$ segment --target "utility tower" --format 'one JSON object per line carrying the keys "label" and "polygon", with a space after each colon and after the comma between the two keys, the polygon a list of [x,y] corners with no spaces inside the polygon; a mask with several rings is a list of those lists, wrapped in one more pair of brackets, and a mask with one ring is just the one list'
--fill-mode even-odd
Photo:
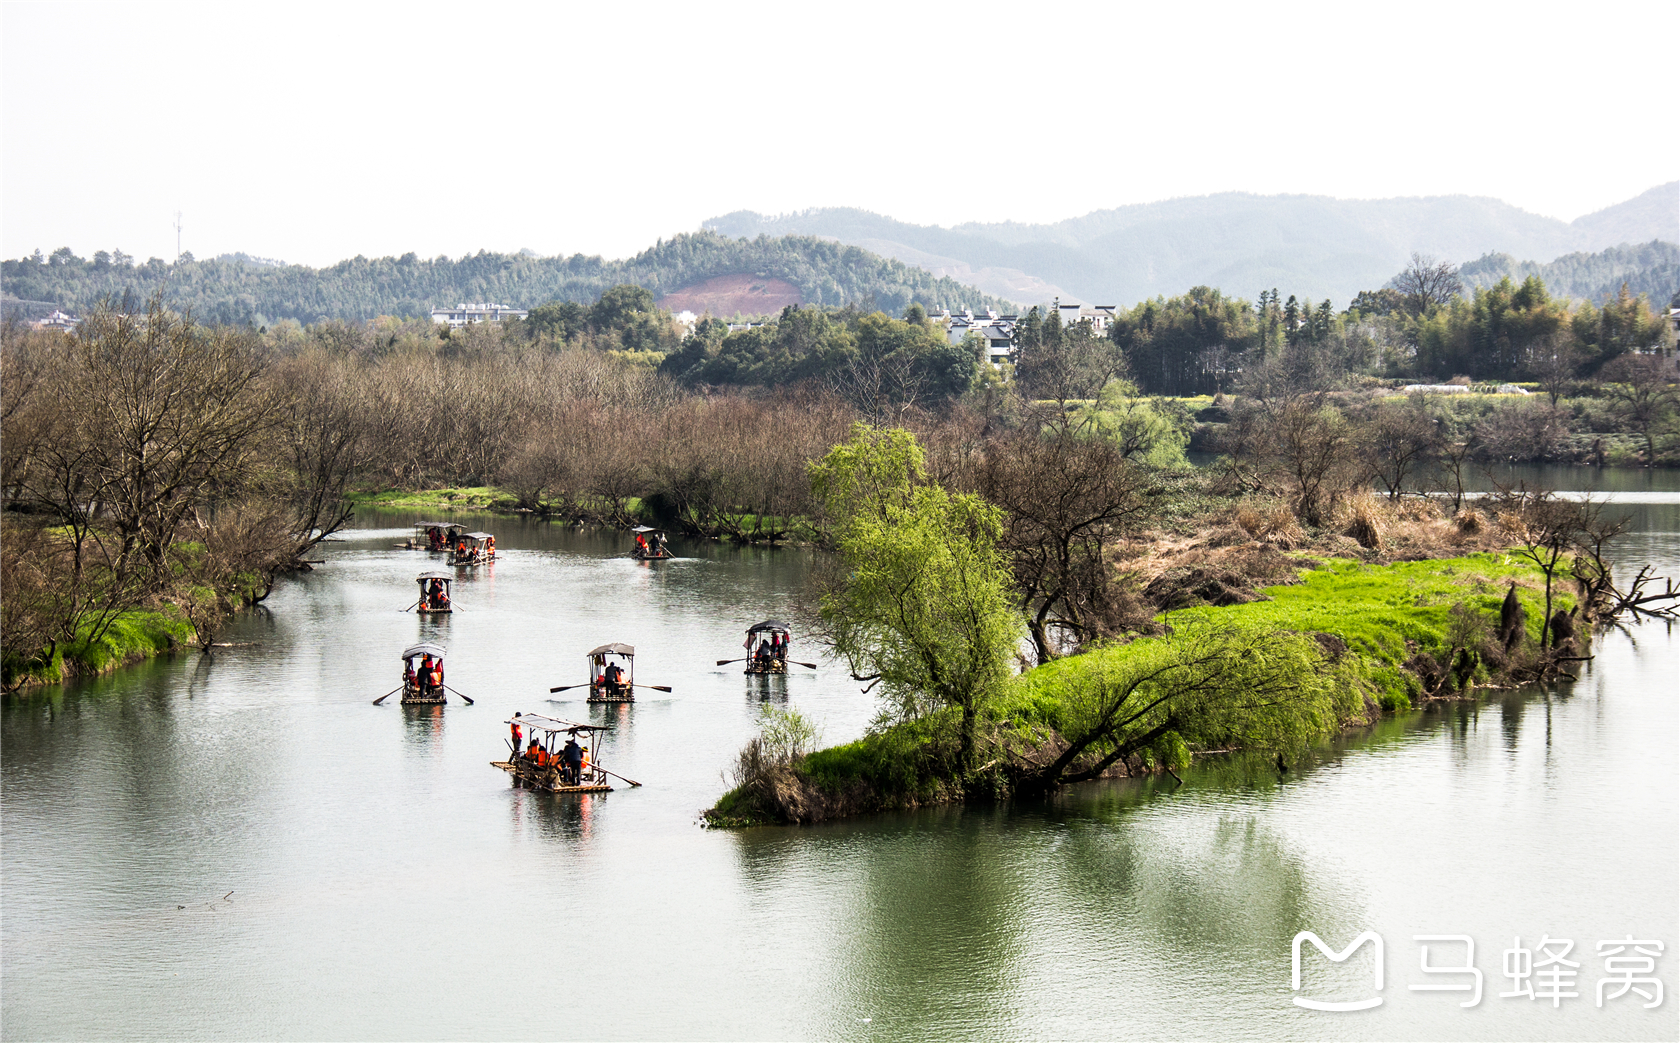
{"label": "utility tower", "polygon": [[174,226],[177,233],[177,262],[179,262],[181,254],[182,211],[176,210],[175,215]]}

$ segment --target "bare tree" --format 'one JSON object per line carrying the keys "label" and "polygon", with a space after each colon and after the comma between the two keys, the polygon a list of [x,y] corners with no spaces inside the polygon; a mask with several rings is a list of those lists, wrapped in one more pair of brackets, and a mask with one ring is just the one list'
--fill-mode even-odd
{"label": "bare tree", "polygon": [[1243,403],[1234,413],[1221,446],[1227,456],[1228,476],[1240,491],[1271,492],[1290,497],[1295,514],[1304,525],[1323,526],[1338,500],[1349,490],[1371,479],[1370,463],[1356,451],[1356,429],[1338,409],[1324,402],[1321,396],[1303,396],[1280,403]]}
{"label": "bare tree", "polygon": [[181,523],[208,499],[234,491],[256,463],[260,439],[278,419],[256,385],[264,367],[253,334],[229,328],[203,329],[170,312],[154,296],[144,316],[101,308],[85,318],[72,337],[69,352],[73,375],[64,387],[66,413],[87,423],[87,461],[126,553],[138,550],[159,570]]}
{"label": "bare tree", "polygon": [[1648,466],[1656,460],[1654,432],[1673,410],[1680,397],[1674,383],[1677,375],[1673,363],[1657,355],[1624,355],[1605,366],[1601,374],[1608,382],[1604,386],[1604,393],[1612,400],[1616,411],[1628,425],[1639,431],[1645,442],[1645,459]]}
{"label": "bare tree", "polygon": [[1436,306],[1444,305],[1465,291],[1456,266],[1447,261],[1414,252],[1407,265],[1393,281],[1394,287],[1405,297],[1407,310],[1416,316]]}
{"label": "bare tree", "polygon": [[368,423],[358,380],[350,363],[315,353],[282,363],[276,376],[272,406],[278,414],[276,456],[290,465],[271,493],[288,509],[287,540],[289,562],[296,562],[312,547],[347,525],[354,512],[347,494],[349,482],[358,474],[361,443]]}
{"label": "bare tree", "polygon": [[1010,557],[1017,592],[1040,664],[1055,657],[1061,644],[1051,632],[1072,636],[1079,644],[1117,632],[1127,621],[1107,551],[1151,506],[1143,491],[1144,478],[1108,440],[1082,438],[1064,429],[1041,436],[1036,430],[1026,430],[988,445],[976,477],[977,492],[1007,512],[1001,546]]}
{"label": "bare tree", "polygon": [[1392,404],[1382,403],[1376,407],[1374,415],[1360,427],[1359,442],[1373,472],[1386,491],[1390,500],[1397,500],[1401,495],[1406,482],[1420,463],[1440,447],[1439,422],[1430,412],[1427,395],[1411,395],[1404,401]]}
{"label": "bare tree", "polygon": [[1557,406],[1559,399],[1576,384],[1580,367],[1584,359],[1584,353],[1570,330],[1559,330],[1542,339],[1534,350],[1534,372],[1543,390],[1550,396],[1551,404]]}

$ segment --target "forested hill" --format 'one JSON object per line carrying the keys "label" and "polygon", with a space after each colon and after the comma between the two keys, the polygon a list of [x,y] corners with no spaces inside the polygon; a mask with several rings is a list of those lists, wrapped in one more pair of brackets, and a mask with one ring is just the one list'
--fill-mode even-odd
{"label": "forested hill", "polygon": [[1596,253],[1575,252],[1548,263],[1518,261],[1507,253],[1489,254],[1462,266],[1459,275],[1468,288],[1491,287],[1507,276],[1520,285],[1529,276],[1539,275],[1552,295],[1596,302],[1616,295],[1625,283],[1632,294],[1646,294],[1653,308],[1663,308],[1680,289],[1680,246],[1658,240],[1634,246],[1618,246]]}
{"label": "forested hill", "polygon": [[821,209],[774,217],[743,211],[708,220],[704,226],[731,235],[825,235],[971,282],[984,291],[1036,304],[1056,290],[1089,303],[1124,305],[1205,285],[1252,297],[1264,288],[1288,286],[1294,293],[1346,303],[1361,290],[1381,286],[1417,250],[1458,264],[1494,251],[1547,261],[1573,251],[1599,251],[1622,244],[1680,240],[1680,183],[1670,183],[1569,223],[1533,214],[1493,198],[1457,196],[1351,200],[1318,196],[1227,193],[1119,207],[1049,224],[964,224],[949,228],[915,225],[855,209]]}
{"label": "forested hill", "polygon": [[161,289],[171,306],[188,306],[201,321],[262,325],[289,318],[306,324],[325,319],[364,320],[381,315],[424,316],[433,307],[480,300],[525,308],[553,300],[592,302],[608,287],[632,282],[660,297],[716,276],[744,274],[793,284],[803,302],[837,306],[851,301],[899,315],[913,300],[929,307],[1013,309],[1005,302],[953,281],[855,247],[811,236],[734,239],[712,232],[677,235],[632,258],[616,262],[580,255],[548,258],[482,252],[460,258],[353,258],[325,268],[257,263],[235,258],[197,261],[186,255],[173,265],[154,258],[136,266],[119,252],[114,257],[103,250],[87,261],[62,248],[53,255],[0,262],[5,298],[49,303],[78,314],[101,300],[130,292],[142,299]]}

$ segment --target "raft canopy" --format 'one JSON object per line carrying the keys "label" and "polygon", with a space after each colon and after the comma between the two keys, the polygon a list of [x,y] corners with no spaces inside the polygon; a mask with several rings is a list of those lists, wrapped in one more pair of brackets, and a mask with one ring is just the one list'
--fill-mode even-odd
{"label": "raft canopy", "polygon": [[598,647],[585,654],[588,658],[601,655],[614,654],[626,657],[634,657],[634,647],[630,645],[621,643],[610,643]]}
{"label": "raft canopy", "polygon": [[516,714],[503,723],[521,726],[529,730],[556,733],[564,732],[569,734],[588,733],[611,730],[604,726],[572,722],[536,714]]}
{"label": "raft canopy", "polygon": [[490,538],[492,534],[485,532],[472,532],[464,534],[465,538],[478,541],[482,541]]}
{"label": "raft canopy", "polygon": [[771,619],[755,624],[747,630],[749,635],[766,632],[790,633],[789,627],[783,622]]}
{"label": "raft canopy", "polygon": [[434,579],[452,582],[455,578],[452,574],[442,571],[432,570],[420,573],[417,578],[417,582],[423,582]]}
{"label": "raft canopy", "polygon": [[427,654],[439,659],[446,657],[446,651],[442,646],[428,642],[422,642],[406,649],[402,654],[401,659],[405,661]]}
{"label": "raft canopy", "polygon": [[423,530],[438,529],[445,529],[449,528],[451,523],[441,522],[420,522],[416,524],[416,528]]}
{"label": "raft canopy", "polygon": [[632,532],[637,533],[652,533],[661,532],[662,530],[647,526],[641,525],[631,529]]}

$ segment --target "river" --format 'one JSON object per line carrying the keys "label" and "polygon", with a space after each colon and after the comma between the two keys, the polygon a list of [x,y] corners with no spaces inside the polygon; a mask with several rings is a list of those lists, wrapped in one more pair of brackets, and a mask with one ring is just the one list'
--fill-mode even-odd
{"label": "river", "polygon": [[[1605,633],[1580,681],[1407,715],[1342,739],[1286,778],[1264,764],[1216,756],[1173,782],[1120,780],[1075,787],[1042,804],[936,809],[801,828],[714,832],[696,824],[767,699],[818,719],[829,743],[859,735],[873,714],[872,698],[795,631],[795,655],[820,666],[766,684],[712,663],[739,653],[747,624],[795,612],[810,565],[809,554],[675,541],[677,561],[632,563],[624,536],[507,519],[470,519],[496,533],[502,560],[461,574],[457,615],[433,624],[403,612],[431,555],[392,549],[418,515],[364,515],[315,572],[285,581],[225,636],[248,646],[157,661],[86,683],[6,699],[0,729],[0,1034],[9,1039],[858,1038],[1675,1039],[1680,853],[1680,637],[1660,622]],[[494,768],[513,710],[613,723],[599,753],[603,764],[645,785],[589,797],[553,797],[517,790]],[[1680,474],[1569,470],[1555,484],[1608,488],[1638,526],[1623,553],[1680,576]],[[585,680],[584,651],[608,640],[637,645],[637,680],[674,687],[611,712],[546,689]],[[449,682],[477,701],[440,710],[369,704],[400,680],[399,651],[420,637],[447,645]],[[1596,1004],[1600,940],[1660,941],[1661,1006],[1648,1010],[1634,992]],[[1526,980],[1502,977],[1506,948],[1556,953],[1570,940],[1576,998],[1500,997]],[[1291,991],[1291,939],[1305,929],[1338,951],[1369,930],[1383,942],[1383,987],[1377,992],[1372,944],[1336,965],[1305,945],[1302,991]],[[1413,984],[1474,984],[1471,974],[1424,974],[1419,965],[1464,966],[1469,945],[1414,935],[1468,936],[1483,993],[1411,990]],[[1354,1013],[1304,1009],[1294,998],[1383,1001]]]}

